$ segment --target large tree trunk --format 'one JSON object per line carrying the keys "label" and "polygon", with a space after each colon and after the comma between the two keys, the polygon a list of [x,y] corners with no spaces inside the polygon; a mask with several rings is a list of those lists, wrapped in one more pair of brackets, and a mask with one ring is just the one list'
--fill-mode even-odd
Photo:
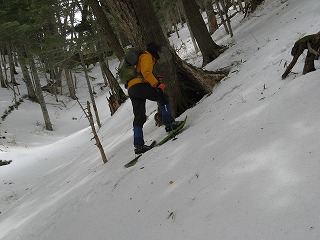
{"label": "large tree trunk", "polygon": [[201,69],[196,68],[188,64],[181,60],[170,46],[168,41],[162,33],[161,28],[156,17],[156,15],[151,3],[149,0],[141,0],[137,1],[133,0],[105,0],[109,11],[115,18],[130,40],[134,47],[143,49],[148,42],[156,42],[163,47],[163,52],[159,64],[156,65],[156,71],[163,76],[163,81],[167,86],[166,90],[170,98],[170,101],[176,117],[187,109],[193,106],[197,102],[206,94],[212,92],[212,87],[220,81],[226,75],[223,73],[205,72]]}
{"label": "large tree trunk", "polygon": [[199,10],[199,6],[196,4],[194,0],[182,0],[182,1],[185,11],[187,19],[188,22],[192,32],[202,53],[203,59],[203,66],[207,64],[215,59],[220,55],[220,51],[218,51],[222,48],[213,41],[210,35]]}
{"label": "large tree trunk", "polygon": [[[105,13],[99,4],[98,0],[90,0],[88,1],[93,12],[97,19],[99,25],[104,35],[109,46],[113,51],[116,55],[118,59],[122,59],[124,56],[124,51],[113,30]],[[107,79],[111,90],[113,95],[114,108],[112,109],[111,114],[113,114],[118,108],[127,98],[114,76],[113,76],[106,63],[104,53],[99,54],[99,60],[101,69],[104,75]],[[101,47],[98,45],[99,49]]]}

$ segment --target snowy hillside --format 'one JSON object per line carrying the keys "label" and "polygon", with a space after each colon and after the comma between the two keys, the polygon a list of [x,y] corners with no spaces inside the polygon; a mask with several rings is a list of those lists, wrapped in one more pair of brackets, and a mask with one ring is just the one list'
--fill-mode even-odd
{"label": "snowy hillside", "polygon": [[[179,119],[188,115],[186,128],[175,141],[171,141],[144,154],[133,168],[123,168],[133,158],[132,107],[129,99],[111,118],[106,100],[107,90],[100,90],[99,83],[103,82],[97,66],[90,74],[97,78],[93,83],[97,94],[96,98],[103,125],[99,132],[109,162],[104,165],[92,138],[91,130],[77,103],[65,97],[60,97],[61,102],[56,103],[53,96],[46,95],[54,132],[43,130],[43,121],[39,105],[26,100],[0,124],[0,160],[12,160],[11,164],[0,167],[0,240],[130,240],[206,240],[210,239],[233,240],[262,240],[279,239],[283,240],[320,239],[320,148],[320,107],[319,82],[320,62],[316,61],[317,71],[302,76],[305,55],[301,57],[286,80],[281,79],[285,62],[291,60],[290,52],[294,42],[303,36],[319,32],[320,8],[319,0],[266,0],[253,16],[244,20],[242,14],[233,19],[234,39],[227,36],[221,28],[212,37],[218,44],[230,46],[217,60],[207,65],[205,69],[212,70],[232,66],[229,76],[218,85],[210,96],[206,96],[198,105],[184,113]],[[181,29],[182,40],[172,36],[171,43],[178,45],[183,41],[186,46],[178,54],[197,66],[201,65],[201,57],[195,54],[187,29]],[[156,127],[154,123],[155,104],[149,101],[147,105],[149,119],[144,128],[145,139],[149,144],[153,140],[159,140],[166,134],[163,128]],[[11,91],[0,88],[0,112],[12,105]],[[88,100],[86,84],[82,83],[77,90],[82,103]],[[21,81],[20,92],[25,94],[24,85]],[[118,64],[114,61],[109,64],[114,67]]]}

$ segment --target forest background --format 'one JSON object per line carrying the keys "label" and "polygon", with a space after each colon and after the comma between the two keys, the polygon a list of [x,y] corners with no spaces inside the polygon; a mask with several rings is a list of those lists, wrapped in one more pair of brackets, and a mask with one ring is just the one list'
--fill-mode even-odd
{"label": "forest background", "polygon": [[[233,38],[227,24],[222,26],[215,6],[219,28],[211,36],[215,51],[209,55],[215,59],[206,64],[200,41],[196,39],[200,52],[196,50],[187,24],[177,24],[178,32],[170,33],[167,56],[174,70],[178,82],[186,78],[197,87],[195,93],[183,85],[171,86],[168,76],[168,90],[182,89],[181,98],[175,105],[176,114],[189,115],[187,129],[176,140],[151,151],[131,170],[122,167],[133,154],[131,125],[132,115],[130,100],[107,107],[106,95],[112,104],[112,95],[126,91],[116,84],[114,88],[102,70],[104,63],[86,66],[90,57],[85,50],[92,34],[86,30],[83,35],[76,33],[72,42],[68,36],[63,41],[69,42],[64,50],[59,48],[60,27],[57,36],[39,31],[45,30],[52,8],[48,8],[33,30],[37,33],[30,38],[28,21],[43,12],[40,6],[16,5],[34,13],[19,22],[4,21],[1,26],[4,46],[3,80],[7,86],[1,90],[1,107],[4,111],[1,125],[1,159],[12,163],[0,168],[1,185],[0,236],[4,239],[106,239],[206,239],[213,237],[225,239],[316,239],[319,235],[318,193],[319,179],[317,173],[318,166],[319,116],[317,71],[306,75],[302,75],[303,56],[285,82],[280,77],[290,57],[290,50],[296,40],[306,35],[318,32],[317,26],[319,9],[316,1],[274,1],[266,2],[253,12],[243,3],[244,11],[231,5],[229,9]],[[72,98],[69,85],[75,88],[76,97],[83,106],[96,102],[95,123],[108,162],[104,164],[92,138],[92,130],[76,100]],[[149,140],[161,138],[165,133],[153,123],[157,105],[148,102],[148,121],[145,129]],[[131,33],[139,33],[139,37],[130,39],[139,47],[151,38],[145,25]],[[118,3],[129,4],[134,9],[143,9],[145,1],[140,1],[138,7],[127,1],[116,1],[110,14],[104,14],[110,18]],[[115,76],[118,59],[105,57],[110,72]],[[28,89],[34,87],[36,99],[32,103]],[[107,55],[116,54],[116,50],[108,48],[101,52]],[[184,96],[195,96],[184,105]],[[106,46],[107,39],[103,34],[99,39]],[[209,15],[201,11],[207,24]],[[21,9],[14,15],[23,16]],[[136,23],[146,23],[141,19],[136,19]],[[26,84],[28,74],[32,84]],[[15,49],[8,52],[8,45]],[[160,31],[151,31],[159,36]],[[61,75],[61,86],[57,83]],[[45,106],[49,117],[47,122]],[[25,51],[19,52],[21,45]]]}

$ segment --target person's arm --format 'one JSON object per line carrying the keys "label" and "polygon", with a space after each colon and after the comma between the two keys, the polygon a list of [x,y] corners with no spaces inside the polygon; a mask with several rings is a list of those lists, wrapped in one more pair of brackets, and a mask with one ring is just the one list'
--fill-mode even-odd
{"label": "person's arm", "polygon": [[153,74],[153,71],[154,61],[151,55],[147,54],[143,54],[140,58],[140,71],[143,77],[146,82],[150,83],[151,86],[156,87],[156,86],[158,83],[159,82]]}

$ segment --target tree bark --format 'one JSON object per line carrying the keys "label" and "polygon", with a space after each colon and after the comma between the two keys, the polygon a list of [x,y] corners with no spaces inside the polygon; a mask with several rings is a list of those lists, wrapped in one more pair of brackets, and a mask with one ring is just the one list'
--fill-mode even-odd
{"label": "tree bark", "polygon": [[18,49],[17,54],[18,52],[18,59],[26,85],[29,99],[32,101],[34,101],[39,102],[35,92],[35,90],[30,76],[29,71],[26,64],[26,59],[23,55],[26,53],[21,53]]}
{"label": "tree bark", "polygon": [[11,82],[13,85],[13,86],[17,84],[15,78],[15,76],[14,76],[16,73],[14,61],[11,47],[11,43],[7,42],[6,44],[7,48],[8,57],[10,72],[10,76]]}
{"label": "tree bark", "polygon": [[187,21],[187,26],[189,30],[190,34],[190,37],[192,41],[195,51],[195,53],[198,53],[200,50],[198,44],[194,35],[191,29],[190,23],[191,22]]}
{"label": "tree bark", "polygon": [[126,101],[127,97],[125,94],[117,81],[118,80],[114,77],[107,64],[104,57],[103,58],[103,54],[102,53],[99,57],[100,66],[103,74],[104,74],[108,82],[108,84],[112,93],[112,95],[115,95],[115,99],[117,102],[119,106]]}
{"label": "tree bark", "polygon": [[76,100],[77,98],[75,89],[75,85],[72,78],[72,74],[71,70],[68,69],[64,69],[65,76],[71,99]]}
{"label": "tree bark", "polygon": [[6,88],[7,86],[5,82],[2,70],[2,66],[1,59],[0,60],[0,82],[1,88]]}
{"label": "tree bark", "polygon": [[98,2],[98,0],[88,0],[89,3],[94,15],[96,16],[99,25],[102,31],[106,38],[105,38],[109,46],[113,51],[117,57],[118,59],[122,59],[124,56],[124,51],[113,30],[110,23]]}
{"label": "tree bark", "polygon": [[45,128],[50,131],[54,131],[53,130],[49,115],[46,105],[43,95],[41,87],[40,81],[37,70],[35,64],[35,63],[33,58],[29,58],[29,62],[30,66],[34,79],[37,97],[38,100],[41,108],[44,119],[45,124]]}
{"label": "tree bark", "polygon": [[111,91],[114,96],[115,94],[115,99],[117,102],[119,106],[126,101],[127,97],[120,86],[117,80],[113,75],[109,68],[108,64],[108,60],[106,60],[106,55],[103,51],[99,50],[103,48],[102,47],[100,43],[98,44],[97,45],[97,49],[100,53],[98,57],[99,62],[102,73],[105,83],[106,86],[109,86]]}
{"label": "tree bark", "polygon": [[186,15],[190,27],[199,47],[203,57],[203,66],[207,64],[215,59],[220,55],[220,51],[218,51],[222,48],[214,42],[211,37],[205,24],[201,14],[199,11],[199,7],[198,6],[194,0],[182,0]]}
{"label": "tree bark", "polygon": [[3,77],[4,85],[1,86],[7,88],[8,88],[8,80],[7,73],[6,64],[5,51],[5,47],[4,45],[0,45],[1,59],[1,63],[3,71],[4,76]]}

